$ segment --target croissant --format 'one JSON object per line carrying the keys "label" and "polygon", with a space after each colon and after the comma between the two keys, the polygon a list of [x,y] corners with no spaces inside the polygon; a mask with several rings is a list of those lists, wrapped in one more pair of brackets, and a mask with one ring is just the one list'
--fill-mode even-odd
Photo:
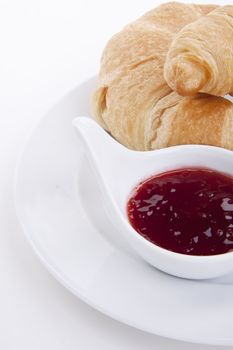
{"label": "croissant", "polygon": [[233,6],[228,5],[220,7],[211,12],[206,16],[202,17],[196,21],[185,26],[175,37],[168,51],[165,63],[164,72],[165,79],[170,87],[181,95],[186,96],[192,95],[198,92],[202,92],[218,96],[223,96],[229,93],[233,94]]}
{"label": "croissant", "polygon": [[165,59],[169,48],[175,34],[181,30],[184,26],[199,19],[217,6],[207,5],[199,6],[172,2],[157,7],[126,27],[109,41],[103,53],[99,77],[99,85],[93,96],[93,113],[99,123],[121,143],[134,150],[150,150],[180,144],[206,144],[220,146],[233,149],[233,141],[231,137],[233,129],[233,105],[223,98],[201,95],[185,98],[180,96],[167,85],[163,75]]}

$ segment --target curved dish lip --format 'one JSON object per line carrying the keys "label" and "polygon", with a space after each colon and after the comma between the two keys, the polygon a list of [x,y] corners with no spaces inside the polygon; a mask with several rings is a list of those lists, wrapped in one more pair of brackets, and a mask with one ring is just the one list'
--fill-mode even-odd
{"label": "curved dish lip", "polygon": [[[73,122],[74,127],[79,130],[83,142],[84,139],[84,147],[88,157],[93,164],[100,179],[102,186],[108,197],[114,210],[125,229],[126,239],[137,241],[142,246],[156,255],[159,253],[166,257],[177,261],[189,263],[196,262],[206,264],[213,262],[221,262],[233,259],[233,251],[220,254],[206,255],[198,255],[184,254],[169,250],[151,242],[138,233],[129,222],[126,208],[127,204],[127,198],[125,202],[125,210],[124,215],[121,211],[115,200],[109,187],[103,174],[99,172],[98,157],[95,157],[96,153],[96,149],[94,147],[92,141],[89,145],[90,135],[85,132],[82,134],[82,128],[89,124],[89,126],[97,132],[101,129],[101,133],[105,131],[95,122],[88,117],[83,117],[81,116],[74,119]],[[108,138],[109,148],[113,143],[118,145],[117,153],[123,155],[128,153],[127,157],[136,157],[140,159],[144,156],[149,156],[153,158],[154,154],[165,156],[170,153],[175,152],[173,153],[182,157],[182,152],[195,152],[199,151],[208,154],[213,155],[213,151],[220,158],[223,154],[228,157],[232,157],[233,162],[233,152],[227,149],[215,146],[194,144],[170,146],[165,148],[142,152],[140,151],[130,150],[109,135]],[[215,168],[206,167],[206,169],[221,172]],[[222,173],[233,177],[233,171],[228,173],[222,172]],[[175,166],[171,170],[179,169],[180,168]],[[129,190],[129,197],[132,190]],[[155,176],[160,173],[155,172]],[[187,165],[187,167],[192,167],[191,165]],[[98,137],[95,141],[99,141]],[[145,178],[146,181],[149,178]],[[80,131],[80,126],[81,128],[81,134]]]}

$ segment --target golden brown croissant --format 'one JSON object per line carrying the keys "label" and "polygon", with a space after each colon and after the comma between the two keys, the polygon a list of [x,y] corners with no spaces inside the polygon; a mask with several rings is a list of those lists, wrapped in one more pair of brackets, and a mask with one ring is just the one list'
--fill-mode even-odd
{"label": "golden brown croissant", "polygon": [[175,37],[168,52],[165,64],[164,72],[165,78],[170,87],[181,95],[186,96],[195,94],[198,92],[202,92],[218,96],[223,96],[229,93],[233,93],[233,6],[228,6],[218,7],[207,15],[190,24],[186,25]]}
{"label": "golden brown croissant", "polygon": [[126,27],[112,38],[105,49],[102,58],[99,79],[99,86],[94,95],[93,102],[93,112],[100,124],[123,144],[132,149],[141,150],[147,150],[179,144],[197,143],[221,146],[233,149],[232,131],[233,105],[228,101],[222,98],[199,95],[193,98],[183,98],[169,88],[163,76],[165,58],[170,45],[175,34],[187,24],[197,20],[216,7],[211,5],[201,6],[176,3],[166,3],[147,13],[136,21]]}

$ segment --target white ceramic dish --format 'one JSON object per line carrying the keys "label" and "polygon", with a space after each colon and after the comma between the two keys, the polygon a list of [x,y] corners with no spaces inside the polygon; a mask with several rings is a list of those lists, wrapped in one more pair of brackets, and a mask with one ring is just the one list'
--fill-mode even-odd
{"label": "white ceramic dish", "polygon": [[98,125],[95,121],[85,117],[77,117],[73,123],[76,128],[78,137],[83,144],[86,152],[100,182],[100,187],[105,199],[105,205],[108,209],[109,216],[113,224],[117,225],[118,231],[127,246],[129,246],[141,257],[155,267],[165,272],[182,278],[203,279],[219,277],[233,271],[233,252],[225,254],[206,256],[196,256],[180,254],[175,253],[162,248],[150,242],[137,233],[129,223],[126,210],[127,201],[132,190],[142,181],[156,174],[175,169],[193,167],[205,167],[233,175],[233,152],[220,148],[208,146],[194,145],[184,145],[147,152],[138,152],[130,150],[126,148],[116,141]]}
{"label": "white ceramic dish", "polygon": [[[73,293],[95,308],[120,321],[149,332],[172,338],[194,342],[224,345],[233,345],[233,274],[218,279],[206,281],[193,281],[173,277],[157,270],[127,250],[118,238],[117,231],[108,219],[101,193],[89,164],[79,145],[78,140],[71,122],[76,115],[89,115],[89,96],[95,85],[95,79],[91,79],[78,87],[58,103],[45,117],[37,127],[24,149],[17,166],[15,197],[17,213],[25,234],[39,257],[49,271]],[[109,235],[109,241],[105,240],[101,234]]]}

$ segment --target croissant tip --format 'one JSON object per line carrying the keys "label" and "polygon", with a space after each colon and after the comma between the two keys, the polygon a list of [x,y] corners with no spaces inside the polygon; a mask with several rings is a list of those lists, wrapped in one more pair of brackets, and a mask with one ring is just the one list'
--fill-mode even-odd
{"label": "croissant tip", "polygon": [[205,81],[205,74],[201,67],[197,63],[190,61],[182,59],[182,60],[175,59],[171,62],[169,71],[166,76],[168,83],[172,89],[176,91],[179,95],[184,96],[188,96],[193,95],[200,91],[204,85]]}

